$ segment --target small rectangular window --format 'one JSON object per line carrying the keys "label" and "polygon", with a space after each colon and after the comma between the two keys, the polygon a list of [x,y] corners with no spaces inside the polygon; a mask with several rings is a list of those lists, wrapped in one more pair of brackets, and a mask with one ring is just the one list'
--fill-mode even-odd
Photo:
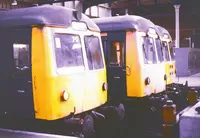
{"label": "small rectangular window", "polygon": [[90,70],[100,69],[104,67],[103,62],[102,56],[102,52],[101,50],[99,38],[96,36],[90,35],[92,36],[86,36],[84,37],[86,50],[87,58],[88,62],[88,66]]}
{"label": "small rectangular window", "polygon": [[123,42],[119,42],[115,41],[116,42],[111,42],[110,53],[109,64],[112,66],[124,66],[124,56],[125,58],[124,51],[124,44]]}
{"label": "small rectangular window", "polygon": [[29,45],[27,44],[20,44],[14,43],[13,46],[13,52],[14,56],[13,54],[14,58],[14,64],[16,68],[21,69],[25,67],[25,68],[30,66],[30,62],[29,51]]}
{"label": "small rectangular window", "polygon": [[78,35],[66,34],[56,34],[54,35],[55,47],[55,52],[56,62],[57,68],[76,67],[82,67],[83,69],[84,65],[82,51],[82,46],[80,42],[80,37]]}

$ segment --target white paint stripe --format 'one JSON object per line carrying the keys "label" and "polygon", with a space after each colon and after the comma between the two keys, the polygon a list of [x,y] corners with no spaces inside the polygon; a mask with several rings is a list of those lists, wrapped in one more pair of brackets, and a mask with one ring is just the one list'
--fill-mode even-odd
{"label": "white paint stripe", "polygon": [[1,137],[1,132],[15,133],[25,135],[23,134],[33,136],[43,137],[48,138],[46,137],[53,138],[76,138],[78,137],[66,136],[52,134],[38,133],[34,132],[22,131],[18,130],[4,129],[0,128],[0,135]]}

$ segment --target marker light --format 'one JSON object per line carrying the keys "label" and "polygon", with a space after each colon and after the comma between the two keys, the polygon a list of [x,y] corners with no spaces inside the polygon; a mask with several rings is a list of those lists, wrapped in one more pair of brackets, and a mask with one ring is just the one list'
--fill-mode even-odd
{"label": "marker light", "polygon": [[164,34],[164,38],[168,39],[170,37],[166,34]]}
{"label": "marker light", "polygon": [[151,28],[150,27],[148,31],[151,35],[152,34],[156,35],[156,33],[155,29]]}
{"label": "marker light", "polygon": [[149,36],[153,36],[154,38],[158,38],[158,36],[155,29],[151,28],[150,27],[147,33]]}
{"label": "marker light", "polygon": [[108,86],[107,83],[104,82],[102,86],[103,91],[107,91],[108,90]]}
{"label": "marker light", "polygon": [[74,30],[85,31],[87,30],[87,25],[83,22],[81,22],[73,21],[71,25]]}
{"label": "marker light", "polygon": [[62,99],[65,101],[67,101],[69,97],[68,91],[67,93],[66,90],[63,90],[62,95]]}

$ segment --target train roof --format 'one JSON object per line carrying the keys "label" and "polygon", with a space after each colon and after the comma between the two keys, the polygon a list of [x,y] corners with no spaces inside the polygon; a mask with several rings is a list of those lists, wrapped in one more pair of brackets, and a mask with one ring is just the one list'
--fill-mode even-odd
{"label": "train roof", "polygon": [[[18,9],[5,11],[0,11],[0,28],[3,27],[22,26],[40,25],[59,26],[70,26],[72,21],[77,21],[77,20],[74,16],[73,11],[76,11],[65,7],[48,5],[43,5],[45,6],[40,6],[25,8]],[[90,30],[99,31],[100,31],[98,26],[89,18],[86,15],[82,14],[82,18],[80,20],[81,22],[85,22]]]}
{"label": "train roof", "polygon": [[92,20],[98,25],[98,26],[102,32],[109,31],[126,30],[128,29],[147,32],[149,28],[155,28],[155,24],[149,20],[140,16],[132,15],[125,15],[121,16],[116,16],[110,17],[96,18]]}
{"label": "train roof", "polygon": [[159,36],[164,37],[165,34],[168,35],[169,38],[171,38],[171,36],[169,32],[163,27],[158,25],[156,25],[157,29],[157,32]]}

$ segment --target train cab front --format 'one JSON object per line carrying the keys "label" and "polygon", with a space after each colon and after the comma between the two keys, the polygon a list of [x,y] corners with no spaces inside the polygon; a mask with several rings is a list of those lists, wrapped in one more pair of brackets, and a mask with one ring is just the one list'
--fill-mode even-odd
{"label": "train cab front", "polygon": [[[53,77],[54,79],[51,85],[51,90],[54,85],[54,96],[52,96],[56,105],[55,112],[59,117],[64,119],[65,123],[71,128],[73,124],[81,126],[81,130],[85,138],[92,137],[98,134],[99,128],[99,122],[105,122],[105,115],[100,112],[101,107],[105,105],[107,101],[107,88],[106,71],[104,63],[103,55],[102,51],[99,31],[94,29],[89,28],[89,22],[76,21],[72,21],[71,27],[63,28],[49,28],[50,33],[53,37],[52,42],[56,48],[51,50],[55,52],[56,71],[52,73],[57,75]],[[65,97],[64,91],[68,93],[67,95],[68,99],[63,98]],[[63,96],[62,101],[58,101],[59,96]],[[62,94],[61,92],[58,96],[58,90],[62,90]],[[73,115],[70,117],[70,113]],[[55,102],[57,100],[56,104]]]}

